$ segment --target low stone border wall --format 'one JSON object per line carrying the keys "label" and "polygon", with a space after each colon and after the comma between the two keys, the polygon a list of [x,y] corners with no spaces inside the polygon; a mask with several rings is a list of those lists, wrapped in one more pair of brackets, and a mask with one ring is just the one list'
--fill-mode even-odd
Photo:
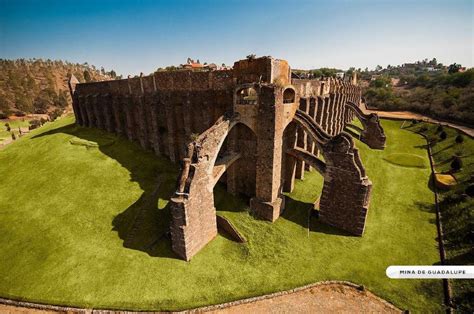
{"label": "low stone border wall", "polygon": [[151,314],[156,313],[197,313],[211,311],[215,311],[238,305],[240,305],[273,298],[298,292],[320,286],[336,284],[348,286],[366,292],[388,307],[401,312],[403,311],[396,306],[366,289],[362,286],[346,281],[330,280],[332,281],[323,281],[307,285],[284,291],[276,292],[271,294],[253,297],[230,302],[202,307],[175,312],[132,311],[122,310],[90,309],[43,304],[0,298],[0,304],[18,307],[28,308],[49,311],[80,313],[103,314],[124,313],[122,314],[137,313],[147,313]]}

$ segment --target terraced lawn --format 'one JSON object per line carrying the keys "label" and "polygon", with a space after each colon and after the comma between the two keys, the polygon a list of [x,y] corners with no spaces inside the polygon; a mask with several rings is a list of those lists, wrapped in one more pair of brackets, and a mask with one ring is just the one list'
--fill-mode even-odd
{"label": "terraced lawn", "polygon": [[173,253],[165,233],[169,216],[167,200],[173,191],[177,173],[176,166],[140,149],[137,145],[98,130],[75,127],[72,118],[65,118],[34,131],[0,151],[0,297],[83,307],[147,310],[177,310],[224,302],[291,288],[323,280],[346,280],[360,284],[403,309],[427,312],[442,312],[442,285],[440,280],[392,280],[386,277],[385,270],[388,265],[434,264],[438,262],[433,194],[428,187],[430,169],[399,166],[383,160],[391,154],[400,153],[418,156],[427,162],[424,138],[400,128],[400,122],[382,121],[388,141],[386,151],[373,151],[358,141],[363,162],[374,186],[365,235],[359,238],[346,235],[335,229],[319,224],[315,218],[308,217],[310,207],[320,194],[323,179],[315,172],[306,173],[305,180],[297,182],[295,191],[288,196],[286,213],[274,224],[254,219],[247,210],[246,202],[228,195],[221,186],[216,188],[216,208],[233,223],[248,240],[247,244],[237,244],[221,234],[189,262],[178,260]]}

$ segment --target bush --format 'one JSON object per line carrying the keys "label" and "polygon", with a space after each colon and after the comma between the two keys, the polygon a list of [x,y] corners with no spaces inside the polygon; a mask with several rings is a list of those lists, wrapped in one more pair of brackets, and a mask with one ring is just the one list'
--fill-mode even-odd
{"label": "bush", "polygon": [[453,161],[451,163],[451,168],[456,171],[460,170],[462,168],[463,164],[461,157],[457,156],[453,156]]}
{"label": "bush", "polygon": [[437,130],[437,132],[442,132],[444,129],[442,125],[438,125]]}
{"label": "bush", "polygon": [[54,121],[55,120],[59,117],[61,116],[62,112],[63,111],[59,109],[55,109],[54,111],[49,114],[50,120],[50,121]]}
{"label": "bush", "polygon": [[455,139],[456,143],[460,144],[464,142],[464,137],[460,134],[458,135],[457,135]]}
{"label": "bush", "polygon": [[444,131],[442,131],[439,136],[441,140],[445,140],[447,137],[447,133]]}
{"label": "bush", "polygon": [[414,119],[413,118],[412,123],[414,125],[418,123],[418,120]]}
{"label": "bush", "polygon": [[45,124],[48,120],[44,118],[41,118],[40,121],[41,125]]}
{"label": "bush", "polygon": [[42,124],[40,120],[34,120],[30,121],[29,129],[32,130],[37,128],[41,126]]}
{"label": "bush", "polygon": [[474,184],[470,184],[466,189],[465,191],[467,195],[471,196],[469,197],[474,197]]}
{"label": "bush", "polygon": [[11,127],[10,127],[9,123],[5,123],[5,125],[7,132],[10,132],[11,131]]}
{"label": "bush", "polygon": [[14,132],[11,132],[11,136],[12,140],[16,140],[16,136]]}

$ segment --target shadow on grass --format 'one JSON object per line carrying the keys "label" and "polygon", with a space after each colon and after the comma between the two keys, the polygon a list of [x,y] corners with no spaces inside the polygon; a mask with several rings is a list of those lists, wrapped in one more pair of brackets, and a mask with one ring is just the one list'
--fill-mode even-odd
{"label": "shadow on grass", "polygon": [[[123,247],[144,252],[154,257],[177,258],[171,248],[171,242],[168,236],[169,224],[171,217],[169,205],[159,210],[157,202],[169,200],[174,190],[175,180],[177,176],[177,167],[166,159],[157,157],[150,152],[143,151],[137,144],[133,143],[122,137],[114,135],[98,129],[80,127],[76,125],[68,125],[32,137],[32,139],[61,133],[72,135],[82,140],[98,143],[96,149],[118,162],[130,172],[130,180],[138,183],[143,192],[139,199],[112,220],[112,228],[123,241]],[[91,148],[86,146],[87,150]]]}
{"label": "shadow on grass", "polygon": [[414,204],[418,209],[425,212],[434,213],[436,212],[436,209],[435,204],[422,202],[416,201],[415,200]]}
{"label": "shadow on grass", "polygon": [[432,155],[435,156],[444,151],[449,150],[455,146],[454,144],[451,144],[439,150],[435,151],[433,151]]}
{"label": "shadow on grass", "polygon": [[318,211],[314,209],[314,204],[310,203],[303,202],[292,198],[286,195],[285,206],[285,211],[281,217],[285,219],[293,222],[307,229],[311,232],[342,236],[351,237],[355,237],[355,236],[345,231],[329,225],[322,223],[318,218]]}

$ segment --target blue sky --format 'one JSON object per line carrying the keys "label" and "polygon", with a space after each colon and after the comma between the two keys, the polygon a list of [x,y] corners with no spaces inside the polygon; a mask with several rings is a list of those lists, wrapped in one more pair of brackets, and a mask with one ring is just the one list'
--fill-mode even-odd
{"label": "blue sky", "polygon": [[474,44],[473,33],[474,23],[473,0],[429,1],[374,1],[364,0],[342,1],[238,1],[234,0],[210,1],[123,1],[119,0],[75,1],[40,1],[0,0],[0,58],[40,58],[60,59],[81,63],[85,62],[117,71],[121,74],[149,73],[161,66],[183,64],[188,57],[210,62],[231,64],[249,54],[267,55],[288,60],[293,68],[337,67],[345,69],[351,66],[373,68],[377,65],[398,64],[433,57],[446,64],[457,62],[472,68]]}

